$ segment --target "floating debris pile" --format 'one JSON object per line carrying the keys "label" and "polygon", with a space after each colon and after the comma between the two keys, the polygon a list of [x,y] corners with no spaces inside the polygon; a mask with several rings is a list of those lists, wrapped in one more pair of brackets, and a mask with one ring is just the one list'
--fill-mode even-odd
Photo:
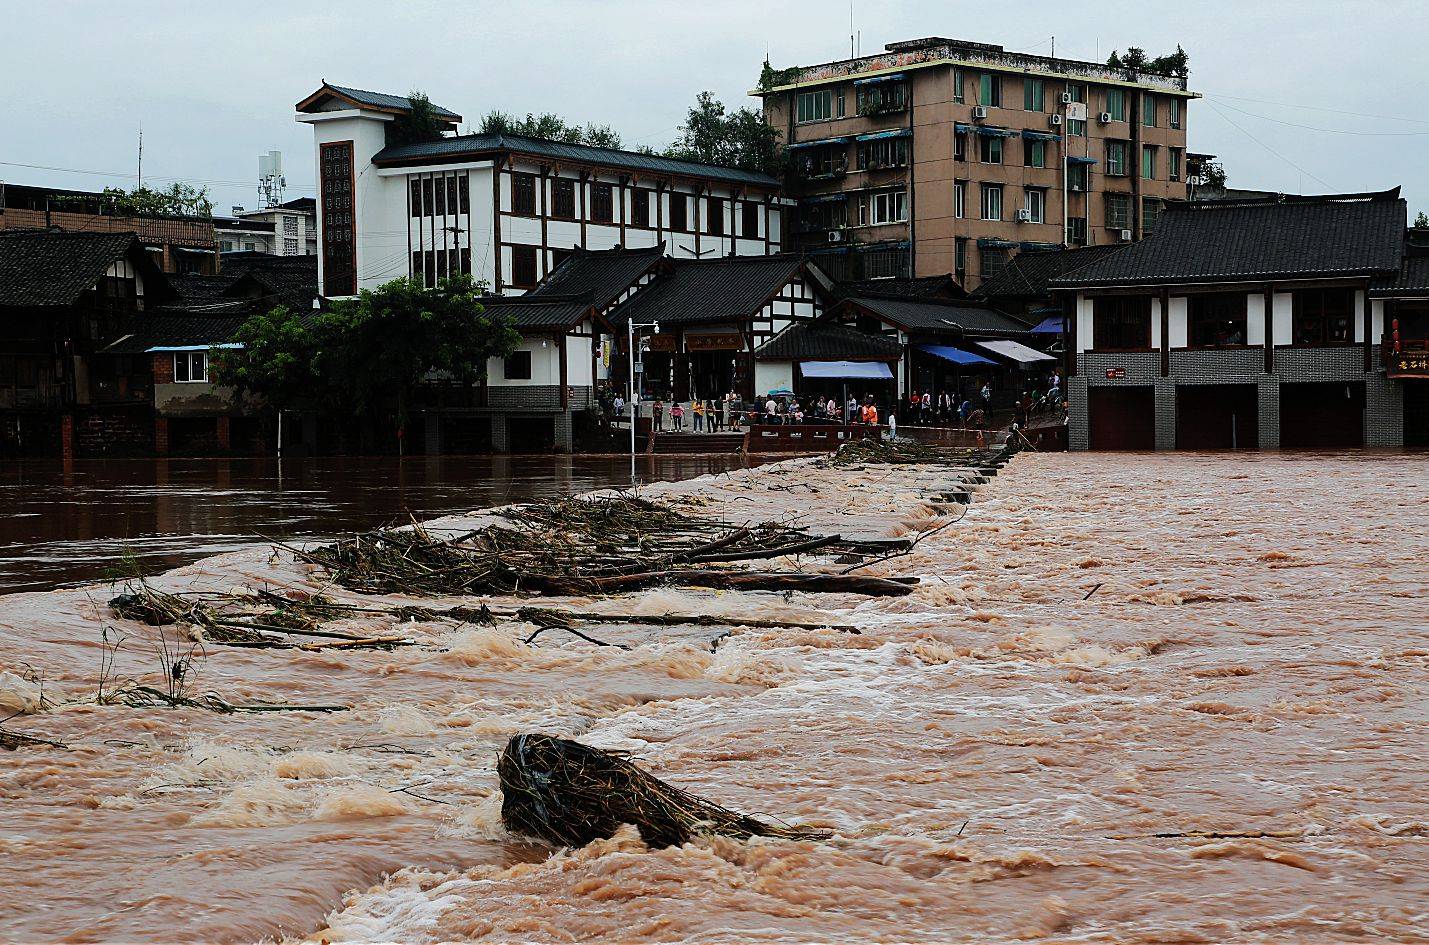
{"label": "floating debris pile", "polygon": [[908,594],[916,580],[785,570],[758,571],[727,567],[738,563],[819,553],[827,555],[886,555],[893,545],[885,541],[851,541],[836,535],[818,536],[777,522],[735,525],[687,514],[633,496],[571,498],[514,507],[499,514],[520,526],[491,525],[450,538],[437,537],[419,525],[373,531],[314,548],[286,548],[297,560],[322,567],[344,588],[361,593],[586,595],[635,590],[659,584],[751,590],[794,590],[888,596]]}
{"label": "floating debris pile", "polygon": [[904,438],[886,440],[869,437],[850,441],[839,448],[837,452],[821,461],[832,466],[869,465],[887,464],[892,465],[924,464],[965,466],[983,468],[999,466],[1006,462],[1017,450],[1011,446],[994,449],[974,449],[940,446]]}
{"label": "floating debris pile", "polygon": [[610,836],[623,824],[636,825],[648,846],[661,847],[683,844],[700,835],[719,835],[743,840],[754,836],[809,840],[827,838],[825,831],[773,824],[730,810],[671,785],[643,770],[620,754],[590,747],[575,741],[541,734],[520,734],[511,738],[499,756],[497,770],[503,795],[502,820],[508,830],[533,836],[557,845],[576,847]]}

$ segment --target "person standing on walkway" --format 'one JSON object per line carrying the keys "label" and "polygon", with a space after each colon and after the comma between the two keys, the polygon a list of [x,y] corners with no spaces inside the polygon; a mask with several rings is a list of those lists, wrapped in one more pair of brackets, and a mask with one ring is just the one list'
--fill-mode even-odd
{"label": "person standing on walkway", "polygon": [[731,421],[731,415],[735,394],[731,391],[724,397],[721,409],[722,413],[722,427],[728,431]]}
{"label": "person standing on walkway", "polygon": [[683,432],[683,422],[685,410],[682,402],[674,401],[671,411],[673,423],[673,428],[675,432]]}
{"label": "person standing on walkway", "polygon": [[653,427],[656,432],[663,432],[663,420],[665,409],[663,398],[657,398],[652,407],[652,419]]}
{"label": "person standing on walkway", "polygon": [[693,416],[692,423],[692,432],[703,432],[704,405],[702,400],[696,399],[692,403],[691,411]]}

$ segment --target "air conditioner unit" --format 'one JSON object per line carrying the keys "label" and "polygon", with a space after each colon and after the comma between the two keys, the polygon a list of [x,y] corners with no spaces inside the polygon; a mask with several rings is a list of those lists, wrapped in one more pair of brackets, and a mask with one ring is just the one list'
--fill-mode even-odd
{"label": "air conditioner unit", "polygon": [[1074,100],[1071,92],[1063,92],[1060,96],[1060,102],[1063,104],[1071,104]]}
{"label": "air conditioner unit", "polygon": [[1108,112],[1102,112],[1099,116],[1099,120],[1100,124],[1109,124],[1112,120],[1112,115]]}
{"label": "air conditioner unit", "polygon": [[839,230],[832,230],[827,232],[827,241],[831,243],[841,242],[843,238],[843,232]]}
{"label": "air conditioner unit", "polygon": [[979,105],[972,108],[972,117],[975,119],[986,119],[988,115],[987,107]]}
{"label": "air conditioner unit", "polygon": [[1049,117],[1049,125],[1055,127],[1062,125],[1064,120],[1062,115],[1053,113]]}
{"label": "air conditioner unit", "polygon": [[1121,229],[1119,234],[1121,242],[1131,242],[1133,233],[1131,229]]}
{"label": "air conditioner unit", "polygon": [[1070,183],[1069,186],[1070,191],[1079,193],[1084,191],[1084,187],[1078,183]]}
{"label": "air conditioner unit", "polygon": [[1017,222],[1022,223],[1032,222],[1032,215],[1030,209],[1024,208],[1017,210]]}

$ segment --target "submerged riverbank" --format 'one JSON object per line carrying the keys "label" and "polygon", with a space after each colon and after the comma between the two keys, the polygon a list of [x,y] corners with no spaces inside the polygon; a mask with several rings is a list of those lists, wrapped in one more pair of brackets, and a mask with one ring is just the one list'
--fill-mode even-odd
{"label": "submerged riverbank", "polygon": [[[1422,939],[1424,792],[1425,603],[1426,461],[1402,456],[1021,454],[965,508],[936,502],[953,477],[931,467],[829,467],[805,459],[648,488],[644,496],[728,521],[787,519],[810,531],[883,539],[928,534],[911,552],[859,572],[922,579],[902,598],[658,588],[607,598],[542,598],[540,604],[611,614],[592,634],[629,650],[546,634],[527,647],[531,623],[461,626],[445,620],[383,624],[424,644],[387,651],[207,649],[196,686],[244,702],[346,703],[350,712],[238,714],[71,703],[8,724],[70,745],[8,753],[0,784],[0,932],[12,941],[249,941],[282,936],[354,941],[1006,941],[1044,936],[1094,941],[1378,941]],[[628,833],[560,855],[502,831],[493,765],[500,745],[518,731],[542,731],[625,751],[658,776],[730,807],[836,831],[831,841],[714,840],[654,851]],[[107,588],[0,597],[0,669],[44,683],[46,700],[82,700],[100,680],[154,675],[152,630],[106,614]],[[262,586],[287,594],[335,593],[320,574],[260,548],[204,559],[153,581],[167,591]],[[668,613],[757,617],[862,630],[634,625],[620,616]],[[465,528],[482,518],[448,517],[438,525]],[[125,642],[105,647],[102,625]]]}

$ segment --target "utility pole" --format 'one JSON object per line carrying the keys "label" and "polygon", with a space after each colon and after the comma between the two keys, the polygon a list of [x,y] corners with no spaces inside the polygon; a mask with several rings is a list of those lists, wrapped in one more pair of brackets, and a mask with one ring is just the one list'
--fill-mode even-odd
{"label": "utility pole", "polygon": [[142,161],[143,151],[142,128],[142,122],[140,122],[138,133],[138,161],[136,190],[142,189]]}

